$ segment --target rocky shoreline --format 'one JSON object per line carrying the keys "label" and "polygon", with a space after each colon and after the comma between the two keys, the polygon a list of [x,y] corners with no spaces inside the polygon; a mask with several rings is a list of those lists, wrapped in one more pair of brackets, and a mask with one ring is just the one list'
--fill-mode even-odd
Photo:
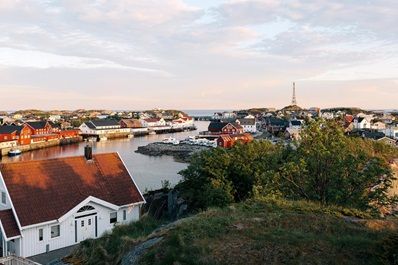
{"label": "rocky shoreline", "polygon": [[150,156],[159,156],[166,155],[173,156],[176,161],[181,162],[188,163],[192,155],[197,152],[210,149],[210,147],[185,144],[181,144],[177,145],[161,143],[151,143],[145,146],[139,146],[135,152]]}

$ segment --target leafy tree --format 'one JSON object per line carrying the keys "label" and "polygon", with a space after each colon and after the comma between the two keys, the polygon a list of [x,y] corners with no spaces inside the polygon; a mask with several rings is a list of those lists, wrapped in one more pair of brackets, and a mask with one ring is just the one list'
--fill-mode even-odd
{"label": "leafy tree", "polygon": [[302,132],[300,141],[290,145],[274,145],[267,141],[257,141],[244,145],[237,145],[229,150],[218,148],[198,154],[191,162],[187,169],[182,171],[183,181],[179,185],[183,195],[194,208],[206,208],[210,206],[224,206],[232,202],[242,201],[257,196],[279,196],[291,199],[305,199],[319,202],[325,205],[334,204],[362,209],[374,208],[385,205],[390,205],[395,198],[388,198],[387,191],[391,186],[394,179],[389,163],[391,159],[398,156],[397,150],[384,144],[364,139],[347,137],[338,123],[319,120],[308,123],[306,128]]}
{"label": "leafy tree", "polygon": [[283,179],[288,181],[283,184],[286,197],[294,198],[304,198],[321,202],[323,204],[335,204],[365,209],[372,205],[376,206],[391,204],[391,199],[387,196],[387,192],[391,185],[394,178],[387,158],[392,155],[388,148],[379,146],[370,141],[357,138],[350,138],[345,136],[342,128],[336,122],[328,122],[318,121],[309,124],[303,132],[301,141],[297,145],[296,152],[291,156],[290,161],[283,166]]}

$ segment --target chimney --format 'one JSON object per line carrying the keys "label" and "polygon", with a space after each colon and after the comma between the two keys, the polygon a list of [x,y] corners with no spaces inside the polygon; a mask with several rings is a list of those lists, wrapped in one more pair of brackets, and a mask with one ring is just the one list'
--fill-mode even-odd
{"label": "chimney", "polygon": [[87,161],[88,160],[92,160],[92,147],[88,144],[87,144],[84,149],[84,155]]}

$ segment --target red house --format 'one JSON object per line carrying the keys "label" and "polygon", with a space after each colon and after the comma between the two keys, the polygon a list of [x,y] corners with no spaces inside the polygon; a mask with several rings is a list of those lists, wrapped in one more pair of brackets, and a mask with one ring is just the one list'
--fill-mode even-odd
{"label": "red house", "polygon": [[19,145],[26,145],[31,143],[31,129],[26,125],[21,126],[11,125],[0,126],[0,142],[3,142],[17,140]]}
{"label": "red house", "polygon": [[33,136],[34,135],[38,135],[49,134],[53,133],[53,129],[51,125],[48,121],[37,121],[35,122],[28,122],[24,124],[26,124],[31,128]]}
{"label": "red house", "polygon": [[253,137],[252,135],[248,133],[243,133],[245,134],[221,134],[219,138],[217,140],[217,145],[220,147],[226,148],[230,148],[234,146],[234,145],[238,143],[242,143],[245,144],[253,141]]}
{"label": "red house", "polygon": [[21,130],[19,132],[19,141],[18,139],[19,145],[27,145],[31,143],[31,137],[32,133],[30,128],[26,125],[22,125],[21,128]]}
{"label": "red house", "polygon": [[5,125],[0,127],[0,142],[5,142],[14,140],[18,139],[18,133],[20,129],[20,126],[10,125]]}
{"label": "red house", "polygon": [[210,123],[208,127],[208,131],[212,134],[242,134],[244,131],[242,126],[237,123],[233,122],[235,123],[224,122],[214,121]]}

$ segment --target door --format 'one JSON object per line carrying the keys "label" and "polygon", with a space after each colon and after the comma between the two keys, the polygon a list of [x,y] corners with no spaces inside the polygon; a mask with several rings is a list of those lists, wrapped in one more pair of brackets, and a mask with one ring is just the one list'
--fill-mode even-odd
{"label": "door", "polygon": [[89,215],[91,216],[79,217],[81,218],[76,218],[76,230],[77,242],[80,242],[87,239],[91,238],[95,238],[96,224],[95,219],[96,215]]}

